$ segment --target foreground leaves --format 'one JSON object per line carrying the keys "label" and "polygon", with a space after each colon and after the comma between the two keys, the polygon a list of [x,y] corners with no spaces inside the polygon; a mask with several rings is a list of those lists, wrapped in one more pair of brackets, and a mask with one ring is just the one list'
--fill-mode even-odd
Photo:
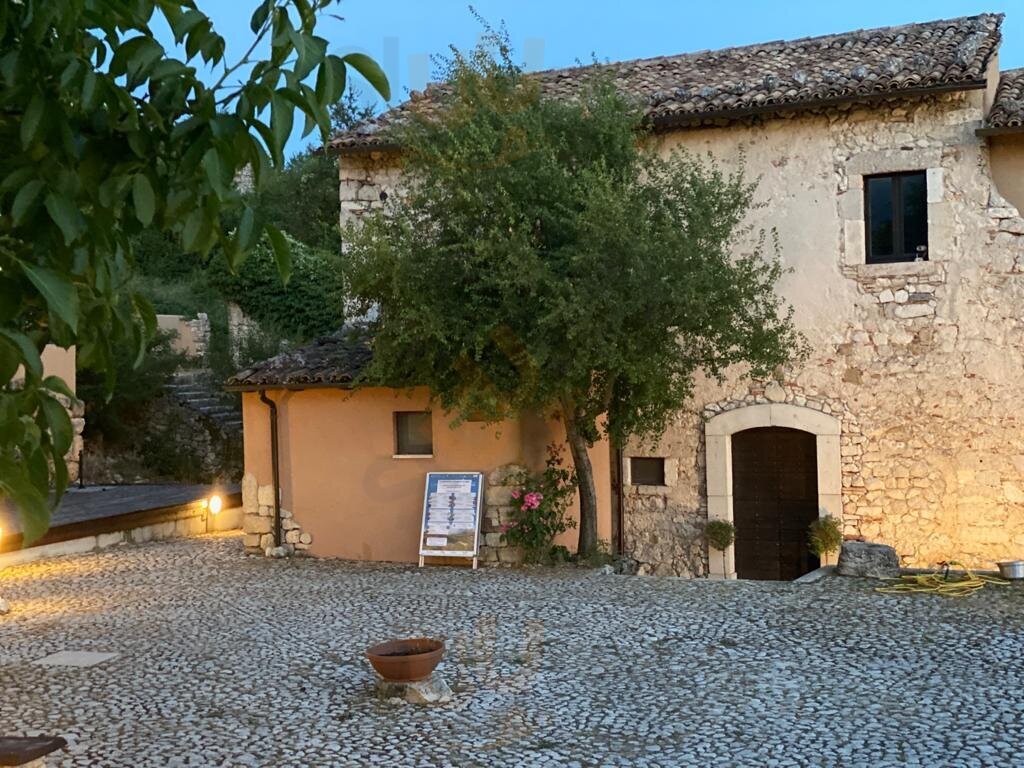
{"label": "foreground leaves", "polygon": [[[270,44],[266,60],[225,60],[226,43],[193,0],[27,0],[0,3],[0,208],[0,502],[10,499],[22,514],[25,538],[31,541],[47,529],[49,498],[59,498],[68,480],[63,458],[74,440],[66,409],[73,395],[59,379],[44,378],[39,352],[48,344],[76,348],[80,365],[106,373],[107,388],[114,386],[113,350],[127,347],[140,362],[156,326],[149,302],[125,289],[133,266],[131,237],[145,227],[177,235],[185,249],[207,258],[216,251],[234,270],[265,233],[272,243],[282,278],[290,273],[289,243],[245,206],[233,180],[243,168],[250,168],[257,187],[275,166],[280,166],[296,109],[305,116],[307,129],[330,130],[329,107],[342,96],[349,66],[387,96],[387,82],[367,57],[327,55],[328,42],[315,34],[318,14],[335,0],[266,0],[256,3],[251,22],[255,50]],[[161,16],[184,51],[183,59],[164,49],[151,30]],[[224,73],[216,83],[207,86],[198,76],[200,66]],[[227,222],[241,222],[236,231],[228,231]]]}

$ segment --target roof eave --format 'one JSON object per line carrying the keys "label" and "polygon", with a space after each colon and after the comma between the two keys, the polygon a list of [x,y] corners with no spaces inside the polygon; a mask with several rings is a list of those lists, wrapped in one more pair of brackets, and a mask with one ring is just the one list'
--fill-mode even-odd
{"label": "roof eave", "polygon": [[301,391],[309,389],[341,389],[346,390],[354,388],[352,383],[334,383],[322,382],[300,383],[279,383],[245,384],[227,384],[223,385],[223,391],[244,393],[249,392],[258,392],[264,390]]}
{"label": "roof eave", "polygon": [[974,135],[981,137],[986,137],[1004,135],[1020,134],[1024,133],[1024,125],[1019,126],[992,126],[977,128]]}
{"label": "roof eave", "polygon": [[981,79],[949,84],[924,86],[848,96],[842,96],[796,102],[789,104],[758,105],[730,110],[723,110],[701,113],[672,114],[652,117],[649,122],[657,129],[681,127],[699,127],[707,120],[730,120],[753,116],[791,111],[803,111],[835,106],[840,104],[872,102],[889,99],[943,93],[985,89],[988,81]]}

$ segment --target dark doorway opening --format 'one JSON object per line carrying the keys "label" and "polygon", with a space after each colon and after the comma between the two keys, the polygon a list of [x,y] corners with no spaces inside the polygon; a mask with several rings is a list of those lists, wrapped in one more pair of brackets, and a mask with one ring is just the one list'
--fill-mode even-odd
{"label": "dark doorway opening", "polygon": [[736,572],[739,578],[765,580],[792,580],[819,567],[819,559],[808,550],[808,526],[818,517],[817,458],[815,435],[800,430],[770,427],[742,431],[732,435],[733,515],[736,532],[735,549]]}

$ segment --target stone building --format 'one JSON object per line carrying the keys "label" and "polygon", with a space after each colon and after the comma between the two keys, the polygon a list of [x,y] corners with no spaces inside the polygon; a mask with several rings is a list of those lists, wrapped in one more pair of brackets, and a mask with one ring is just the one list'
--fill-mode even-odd
{"label": "stone building", "polygon": [[[804,547],[808,522],[828,514],[840,520],[844,535],[892,544],[907,565],[924,566],[952,558],[973,566],[1024,556],[1024,434],[1018,414],[1024,353],[1024,70],[999,72],[1001,14],[970,17],[607,65],[620,89],[644,101],[657,148],[713,155],[726,168],[743,161],[749,178],[758,178],[757,207],[749,213],[752,230],[775,229],[788,272],[779,286],[807,340],[809,357],[767,381],[751,381],[738,370],[723,383],[701,380],[659,443],[625,445],[610,467],[613,539],[649,573],[787,578],[817,566]],[[400,190],[400,148],[388,139],[388,129],[412,110],[431,110],[444,99],[444,86],[435,86],[331,143],[339,158],[342,223],[357,219]],[[723,557],[709,557],[702,533],[708,518],[734,521],[738,540]],[[536,73],[545,94],[569,97],[581,82],[581,68]]]}

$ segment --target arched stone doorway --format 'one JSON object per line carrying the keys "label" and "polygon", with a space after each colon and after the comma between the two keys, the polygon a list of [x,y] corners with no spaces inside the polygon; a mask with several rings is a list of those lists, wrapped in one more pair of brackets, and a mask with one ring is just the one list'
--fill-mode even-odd
{"label": "arched stone doorway", "polygon": [[[746,431],[781,427],[783,432],[794,431],[809,433],[814,439],[814,473],[817,513],[819,517],[831,515],[840,520],[842,515],[841,489],[840,422],[836,417],[813,409],[786,404],[760,404],[732,410],[716,415],[705,423],[708,519],[723,519],[735,523],[734,469],[733,462],[733,436]],[[713,578],[736,578],[736,545],[732,545],[724,558],[713,556],[709,558],[710,574]],[[767,439],[772,433],[765,433]]]}

